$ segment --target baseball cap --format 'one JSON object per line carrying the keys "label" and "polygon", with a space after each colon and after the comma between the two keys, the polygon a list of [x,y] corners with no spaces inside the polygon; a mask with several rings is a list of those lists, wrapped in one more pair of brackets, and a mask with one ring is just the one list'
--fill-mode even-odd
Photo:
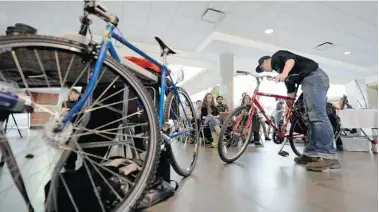
{"label": "baseball cap", "polygon": [[256,72],[259,73],[263,72],[264,71],[261,67],[261,66],[265,60],[272,58],[269,56],[264,56],[262,57],[258,60],[258,66],[256,68]]}

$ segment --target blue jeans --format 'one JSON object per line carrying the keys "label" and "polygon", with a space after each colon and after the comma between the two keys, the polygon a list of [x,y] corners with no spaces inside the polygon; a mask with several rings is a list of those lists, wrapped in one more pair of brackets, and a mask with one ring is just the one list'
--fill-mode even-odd
{"label": "blue jeans", "polygon": [[305,77],[302,83],[302,87],[304,99],[304,103],[305,107],[308,117],[308,121],[307,126],[308,126],[307,137],[307,144],[304,150],[304,155],[311,157],[318,157],[328,159],[334,159],[335,155],[335,149],[333,145],[334,139],[333,129],[326,112],[327,92],[329,88],[329,79],[326,73],[323,70],[319,69]]}
{"label": "blue jeans", "polygon": [[220,125],[220,121],[214,117],[208,116],[210,117],[206,117],[204,121],[204,125],[208,125],[210,128],[211,133],[215,132],[215,128],[214,130],[215,127]]}

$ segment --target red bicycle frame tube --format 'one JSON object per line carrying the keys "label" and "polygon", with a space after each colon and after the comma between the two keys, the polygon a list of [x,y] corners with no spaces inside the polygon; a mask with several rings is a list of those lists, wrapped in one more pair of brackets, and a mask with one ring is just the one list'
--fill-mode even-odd
{"label": "red bicycle frame tube", "polygon": [[[247,124],[243,130],[241,134],[241,136],[245,135],[245,134],[248,130],[253,119],[252,118],[255,112],[256,106],[258,109],[263,115],[268,122],[268,124],[272,127],[273,127],[274,131],[278,132],[278,136],[283,137],[284,137],[286,132],[287,126],[290,121],[292,114],[291,112],[287,113],[285,118],[285,122],[281,130],[278,129],[275,124],[267,115],[265,111],[261,105],[257,97],[262,96],[270,97],[285,100],[288,108],[287,111],[291,111],[293,106],[293,104],[296,99],[295,97],[291,97],[273,94],[259,92],[259,91],[255,90],[253,95],[250,101],[251,105],[251,107],[249,111],[249,116]],[[234,132],[241,121],[243,114],[241,114],[239,118],[237,120],[236,124],[233,128],[233,132]]]}

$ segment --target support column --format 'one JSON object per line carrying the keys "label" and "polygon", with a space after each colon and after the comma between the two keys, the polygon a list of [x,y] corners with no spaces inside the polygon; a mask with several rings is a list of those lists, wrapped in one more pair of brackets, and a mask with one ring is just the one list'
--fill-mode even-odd
{"label": "support column", "polygon": [[225,105],[226,103],[230,110],[233,110],[234,104],[233,99],[234,101],[234,87],[233,83],[234,67],[234,55],[230,53],[225,53],[220,55],[219,59],[220,67],[220,76],[221,80],[219,90],[220,95],[224,97],[224,103]]}

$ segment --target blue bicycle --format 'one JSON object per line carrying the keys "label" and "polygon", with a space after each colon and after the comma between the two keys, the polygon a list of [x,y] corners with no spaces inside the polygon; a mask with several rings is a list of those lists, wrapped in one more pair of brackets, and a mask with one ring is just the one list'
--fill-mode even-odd
{"label": "blue bicycle", "polygon": [[[158,62],[130,43],[115,31],[119,22],[117,16],[108,13],[103,6],[94,1],[85,1],[84,14],[81,18],[80,36],[86,36],[90,31],[90,22],[89,15],[95,15],[107,22],[101,44],[94,42],[80,42],[61,38],[37,35],[32,35],[0,36],[0,113],[20,112],[25,100],[19,92],[26,93],[30,98],[35,111],[32,115],[33,124],[43,127],[30,133],[30,139],[35,140],[34,146],[28,147],[28,152],[42,148],[44,153],[38,152],[33,160],[26,161],[30,167],[38,167],[42,173],[38,180],[45,187],[27,186],[25,182],[33,184],[36,180],[36,172],[24,174],[17,164],[26,162],[11,151],[10,145],[1,127],[0,148],[4,161],[17,188],[21,193],[28,211],[121,211],[136,209],[154,180],[162,144],[171,155],[171,163],[175,171],[182,176],[189,176],[195,167],[198,156],[198,128],[195,116],[195,110],[187,92],[175,84],[167,65],[167,56],[175,54],[160,38],[156,39],[161,48],[162,64]],[[159,67],[160,73],[151,72],[129,61],[119,57],[112,43],[113,38]],[[158,84],[159,90],[155,89],[153,93],[159,93],[158,114],[152,95],[147,91],[147,86],[141,83],[141,79],[152,84]],[[41,94],[34,92],[40,88],[47,88],[51,92],[56,93],[56,98],[44,99]],[[16,83],[19,88],[15,93],[11,83]],[[91,200],[81,201],[84,194]],[[45,200],[40,200],[41,192],[44,192]],[[0,210],[6,205],[1,202]],[[75,181],[75,186],[70,185],[71,181]],[[184,153],[176,154],[183,149]]]}

